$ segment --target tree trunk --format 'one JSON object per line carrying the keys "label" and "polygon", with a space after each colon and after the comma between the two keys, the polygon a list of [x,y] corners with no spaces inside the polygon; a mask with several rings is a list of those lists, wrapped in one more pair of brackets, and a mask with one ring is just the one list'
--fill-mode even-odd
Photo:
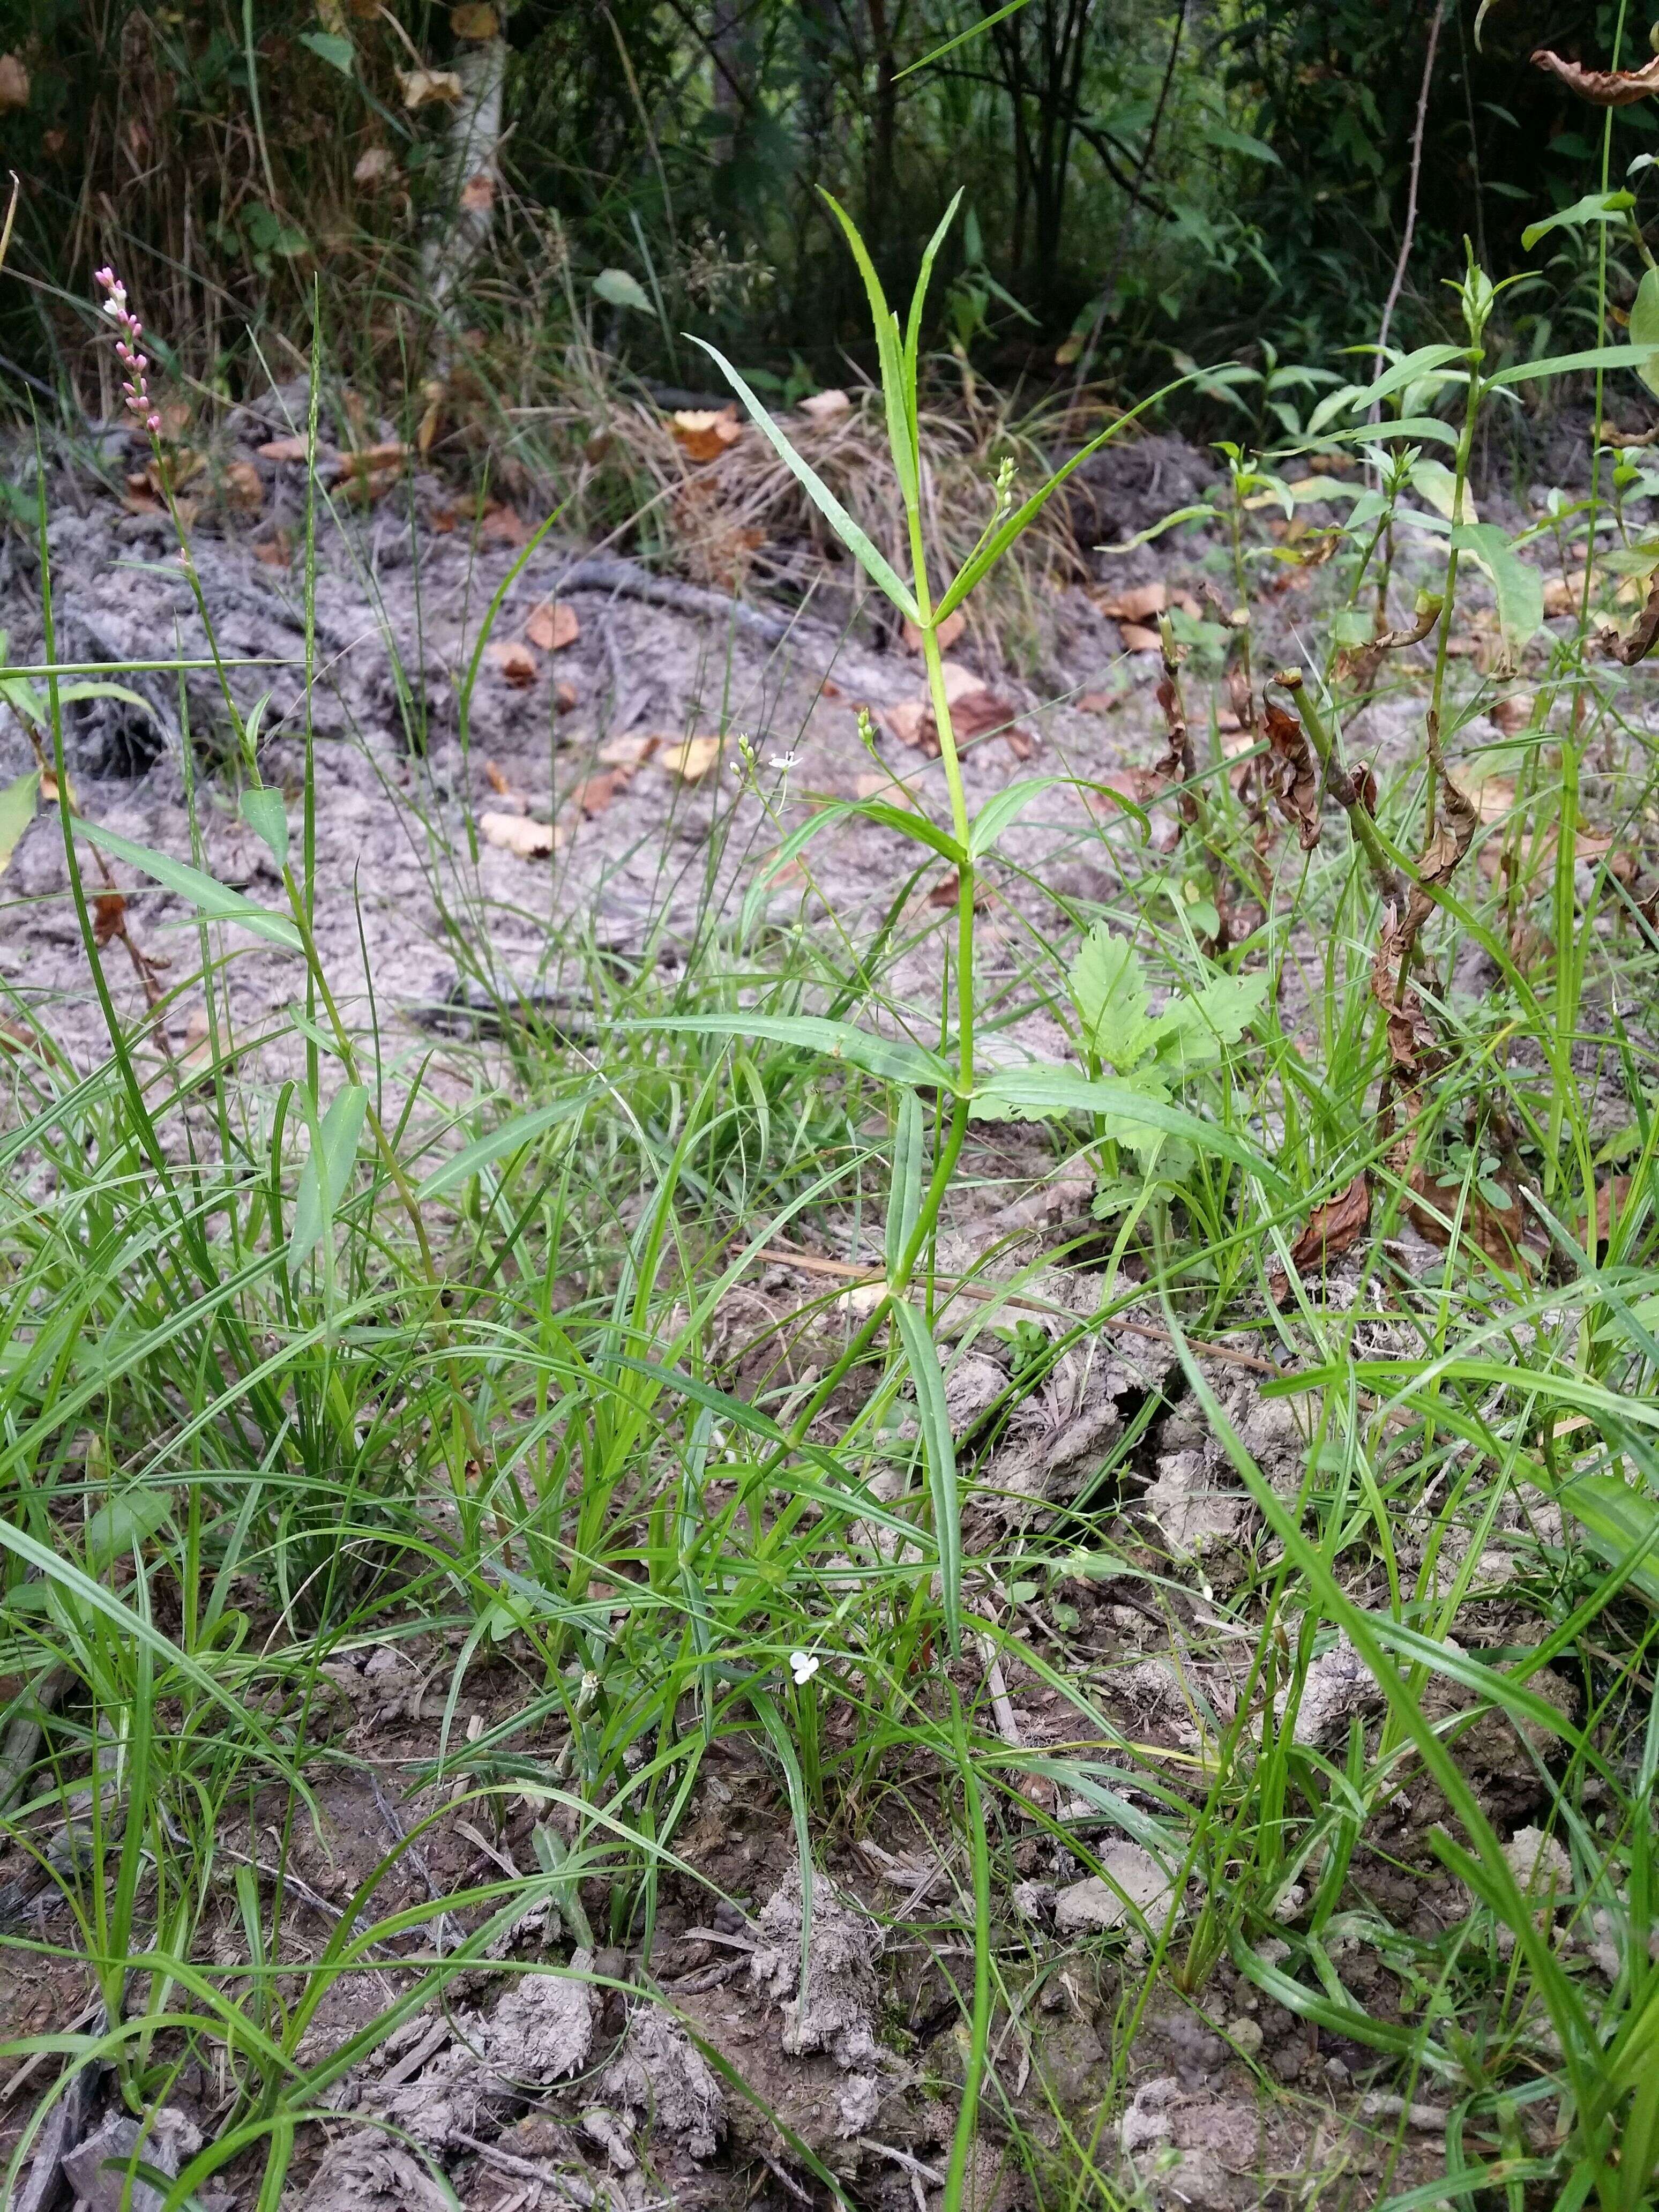
{"label": "tree trunk", "polygon": [[454,341],[450,311],[459,287],[489,242],[494,229],[497,148],[501,137],[503,98],[507,48],[505,38],[498,33],[487,40],[459,45],[453,64],[463,94],[453,107],[442,155],[441,190],[422,254],[427,302],[439,326],[439,362],[447,362]]}

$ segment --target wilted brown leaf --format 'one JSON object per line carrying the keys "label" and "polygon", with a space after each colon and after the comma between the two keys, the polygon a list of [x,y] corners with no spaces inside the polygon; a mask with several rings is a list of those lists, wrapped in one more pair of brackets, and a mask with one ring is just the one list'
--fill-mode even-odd
{"label": "wilted brown leaf", "polygon": [[1139,625],[1125,623],[1120,626],[1120,636],[1124,650],[1133,654],[1161,652],[1161,638],[1157,631]]}
{"label": "wilted brown leaf", "polygon": [[400,469],[409,457],[410,448],[400,441],[392,441],[374,445],[342,457],[339,473],[344,477],[368,478]]}
{"label": "wilted brown leaf", "polygon": [[878,711],[879,719],[893,736],[908,747],[923,751],[928,758],[938,757],[940,750],[936,723],[928,700],[907,700]]}
{"label": "wilted brown leaf", "polygon": [[1545,580],[1543,589],[1544,612],[1548,617],[1577,617],[1583,604],[1587,583],[1586,570],[1580,568],[1564,576],[1551,576]]}
{"label": "wilted brown leaf", "polygon": [[535,655],[528,647],[516,641],[492,644],[488,649],[488,656],[501,677],[512,689],[527,689],[534,684],[538,672],[538,665]]}
{"label": "wilted brown leaf", "polygon": [[927,903],[931,908],[938,909],[953,909],[958,902],[960,886],[960,872],[953,870],[950,874],[931,888],[927,896]]}
{"label": "wilted brown leaf", "polygon": [[115,937],[124,933],[125,926],[125,899],[117,890],[97,892],[94,901],[94,943],[100,949],[106,946]]}
{"label": "wilted brown leaf", "polygon": [[671,416],[671,428],[676,442],[690,459],[700,463],[716,459],[738,441],[743,433],[733,406],[716,410],[680,410]]}
{"label": "wilted brown leaf", "polygon": [[28,72],[16,53],[8,52],[0,56],[0,112],[27,107],[30,94],[30,80]]}
{"label": "wilted brown leaf", "polygon": [[504,772],[493,760],[486,758],[483,763],[484,775],[492,790],[514,807],[516,811],[522,813],[528,811],[529,802],[526,797],[513,785]]}
{"label": "wilted brown leaf", "polygon": [[544,602],[532,610],[525,625],[527,640],[544,652],[564,650],[575,642],[580,633],[580,625],[574,609],[567,603]]}
{"label": "wilted brown leaf", "polygon": [[[951,704],[951,720],[958,744],[966,744],[997,731],[1007,731],[1018,710],[1011,702],[987,689],[978,689],[966,693]],[[1020,735],[1030,745],[1030,732],[1021,732]]]}
{"label": "wilted brown leaf", "polygon": [[635,769],[650,758],[663,741],[658,736],[631,733],[619,733],[608,738],[597,750],[597,758],[608,766]]}
{"label": "wilted brown leaf", "polygon": [[698,781],[719,763],[721,740],[716,736],[696,736],[684,741],[663,744],[657,757],[665,769],[683,782]]}
{"label": "wilted brown leaf", "polygon": [[1298,717],[1271,701],[1263,701],[1266,731],[1273,755],[1273,772],[1270,780],[1273,798],[1285,818],[1297,825],[1301,849],[1310,850],[1318,844],[1321,831],[1318,767]]}
{"label": "wilted brown leaf", "polygon": [[799,404],[799,410],[821,425],[850,411],[851,400],[843,389],[831,387],[805,398]]}
{"label": "wilted brown leaf", "polygon": [[1613,659],[1626,665],[1633,665],[1645,658],[1651,651],[1659,635],[1659,578],[1651,583],[1644,608],[1628,635],[1621,636],[1611,628],[1602,628],[1599,633],[1601,643]]}
{"label": "wilted brown leaf", "polygon": [[[959,610],[952,614],[937,629],[937,641],[941,651],[947,651],[962,635],[966,625],[966,617]],[[903,641],[907,649],[914,653],[921,652],[923,641],[921,630],[907,618],[902,626]]]}
{"label": "wilted brown leaf", "polygon": [[548,857],[565,843],[568,834],[562,823],[556,831],[552,824],[535,821],[517,814],[487,811],[478,817],[479,831],[488,843],[526,860]]}
{"label": "wilted brown leaf", "polygon": [[353,168],[353,180],[362,186],[374,187],[396,173],[395,158],[388,148],[374,146],[368,149],[359,156]]}
{"label": "wilted brown leaf", "polygon": [[291,542],[286,531],[279,529],[270,536],[255,543],[252,549],[255,560],[270,568],[286,568],[291,564],[292,554]]}
{"label": "wilted brown leaf", "polygon": [[1124,696],[1122,693],[1103,691],[1089,691],[1079,695],[1073,703],[1077,711],[1097,714],[1115,712],[1121,707]]}
{"label": "wilted brown leaf", "polygon": [[1583,64],[1567,60],[1549,49],[1538,49],[1530,57],[1533,65],[1553,74],[1567,87],[1594,105],[1603,108],[1630,106],[1659,91],[1659,55],[1638,70],[1608,72],[1586,69]]}
{"label": "wilted brown leaf", "polygon": [[574,685],[562,678],[556,682],[554,689],[554,702],[556,713],[562,714],[573,711],[580,702]]}
{"label": "wilted brown leaf", "polygon": [[499,35],[500,22],[495,8],[485,0],[462,0],[462,3],[451,7],[450,23],[453,33],[458,38],[481,43]]}
{"label": "wilted brown leaf", "polygon": [[[1325,1266],[1346,1254],[1365,1233],[1370,1222],[1370,1194],[1369,1174],[1362,1170],[1340,1193],[1314,1209],[1291,1248],[1291,1259],[1299,1274]],[[1288,1275],[1275,1270],[1268,1285],[1274,1303],[1281,1303],[1290,1290]]]}
{"label": "wilted brown leaf", "polygon": [[459,101],[464,94],[462,82],[458,72],[422,68],[397,73],[404,106],[411,111],[433,103],[453,104]]}
{"label": "wilted brown leaf", "polygon": [[571,799],[585,817],[592,818],[605,812],[619,793],[627,788],[632,779],[632,770],[618,766],[589,776],[575,787],[570,794]]}
{"label": "wilted brown leaf", "polygon": [[302,463],[307,459],[308,450],[307,438],[301,434],[272,439],[257,448],[260,458],[279,464]]}
{"label": "wilted brown leaf", "polygon": [[264,487],[257,468],[248,460],[237,460],[228,464],[224,472],[224,493],[226,503],[234,511],[244,514],[257,513],[263,504]]}
{"label": "wilted brown leaf", "polygon": [[531,534],[528,526],[514,508],[493,501],[487,504],[478,520],[478,531],[481,538],[500,543],[514,545],[524,545]]}
{"label": "wilted brown leaf", "polygon": [[1423,1237],[1443,1250],[1451,1243],[1451,1228],[1462,1206],[1461,1235],[1465,1241],[1472,1241],[1492,1262],[1509,1272],[1531,1274],[1541,1265],[1544,1251],[1528,1235],[1528,1219],[1512,1178],[1502,1170],[1494,1182],[1510,1201],[1504,1208],[1491,1205],[1477,1188],[1469,1188],[1465,1203],[1462,1180],[1436,1181],[1420,1166],[1412,1174],[1405,1207],[1409,1219]]}
{"label": "wilted brown leaf", "polygon": [[1161,580],[1132,587],[1110,596],[1096,598],[1095,604],[1102,615],[1116,622],[1143,624],[1167,610],[1169,600],[1167,587]]}
{"label": "wilted brown leaf", "polygon": [[462,187],[459,198],[459,205],[463,213],[488,214],[494,206],[496,190],[495,177],[487,171],[478,171],[467,179]]}

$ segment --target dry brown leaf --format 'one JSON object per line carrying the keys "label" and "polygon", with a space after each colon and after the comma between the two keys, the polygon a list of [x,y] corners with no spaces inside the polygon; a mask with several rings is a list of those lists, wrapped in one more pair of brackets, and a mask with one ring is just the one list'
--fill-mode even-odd
{"label": "dry brown leaf", "polygon": [[493,175],[487,171],[478,171],[467,179],[459,193],[459,204],[463,213],[488,214],[494,206],[496,187]]}
{"label": "dry brown leaf", "polygon": [[[964,695],[952,704],[951,720],[958,744],[965,744],[995,732],[1006,732],[1012,726],[1018,709],[1009,701],[983,687]],[[1029,732],[1019,732],[1028,744],[1031,742]]]}
{"label": "dry brown leaf", "polygon": [[1425,1240],[1443,1249],[1449,1248],[1452,1225],[1462,1206],[1461,1233],[1464,1242],[1473,1242],[1495,1264],[1509,1272],[1530,1274],[1540,1265],[1544,1254],[1528,1240],[1528,1218],[1512,1177],[1502,1170],[1494,1180],[1510,1201],[1505,1208],[1494,1207],[1475,1188],[1469,1188],[1465,1203],[1463,1184],[1459,1178],[1439,1183],[1420,1167],[1412,1173],[1406,1203],[1407,1215]]}
{"label": "dry brown leaf", "polygon": [[[1290,1257],[1299,1275],[1325,1267],[1347,1252],[1367,1231],[1371,1205],[1369,1174],[1363,1170],[1346,1187],[1312,1211],[1307,1223],[1292,1246]],[[1289,1290],[1289,1277],[1277,1269],[1270,1278],[1269,1289],[1275,1304],[1282,1303]]]}
{"label": "dry brown leaf", "polygon": [[915,801],[905,786],[889,776],[878,772],[866,772],[855,777],[854,794],[860,801],[878,799],[895,806],[914,809]]}
{"label": "dry brown leaf", "polygon": [[912,749],[923,750],[929,758],[939,757],[939,750],[937,728],[930,703],[926,699],[904,701],[878,711],[878,717],[887,729],[901,743]]}
{"label": "dry brown leaf", "polygon": [[30,94],[30,80],[28,72],[16,53],[8,52],[0,56],[0,112],[27,107]]}
{"label": "dry brown leaf", "polygon": [[527,798],[513,785],[504,772],[493,760],[486,758],[483,763],[485,777],[491,788],[497,795],[508,802],[520,813],[527,811],[529,805]]}
{"label": "dry brown leaf", "polygon": [[374,445],[342,457],[339,471],[343,477],[368,479],[400,468],[409,458],[410,448],[400,441],[392,441]]}
{"label": "dry brown leaf", "polygon": [[[39,796],[43,804],[54,804],[58,801],[59,787],[54,769],[48,766],[41,769],[39,787]],[[69,786],[70,805],[72,808],[79,805],[71,779]]]}
{"label": "dry brown leaf", "polygon": [[463,97],[463,84],[458,72],[422,68],[397,73],[404,107],[412,111],[434,103],[455,104]]}
{"label": "dry brown leaf", "polygon": [[117,890],[104,890],[96,894],[94,902],[94,943],[100,949],[106,946],[115,937],[125,933],[125,898]]}
{"label": "dry brown leaf", "polygon": [[[937,640],[941,651],[947,651],[962,636],[966,626],[966,617],[959,610],[952,614],[937,629]],[[922,648],[922,633],[917,626],[906,618],[902,626],[903,641],[907,648],[913,653],[920,653]]]}
{"label": "dry brown leaf", "polygon": [[611,769],[588,777],[575,787],[570,795],[571,800],[586,817],[592,818],[606,811],[618,794],[628,787],[632,777],[631,769],[618,767]]}
{"label": "dry brown leaf", "polygon": [[580,634],[580,626],[574,611],[568,603],[544,602],[532,610],[526,623],[526,635],[532,643],[544,652],[560,651],[574,644]]}
{"label": "dry brown leaf", "polygon": [[597,750],[597,759],[609,766],[635,769],[650,758],[663,741],[657,736],[630,733],[618,733],[606,739]]}
{"label": "dry brown leaf", "polygon": [[1530,726],[1535,703],[1534,694],[1522,692],[1510,695],[1494,702],[1488,710],[1489,718],[1504,735],[1514,735]]}
{"label": "dry brown leaf", "polygon": [[258,457],[275,463],[302,463],[307,459],[308,445],[307,437],[301,434],[270,440],[258,448]]}
{"label": "dry brown leaf", "polygon": [[489,844],[526,860],[549,857],[566,842],[567,833],[562,823],[556,830],[553,825],[516,814],[491,811],[482,814],[478,819],[478,830]]}
{"label": "dry brown leaf", "polygon": [[1123,702],[1125,694],[1108,691],[1090,691],[1079,695],[1073,703],[1077,711],[1090,713],[1111,713],[1118,710]]}
{"label": "dry brown leaf", "polygon": [[1120,625],[1121,641],[1125,651],[1133,653],[1149,653],[1161,652],[1161,640],[1158,632],[1145,627],[1131,623]]}
{"label": "dry brown leaf", "polygon": [[253,544],[252,550],[255,560],[270,568],[286,568],[290,566],[292,558],[291,541],[287,531],[279,529],[268,538],[259,540]]}
{"label": "dry brown leaf", "polygon": [[717,459],[742,436],[742,428],[737,418],[735,406],[717,410],[680,410],[671,416],[671,428],[676,442],[690,459],[700,463]]}
{"label": "dry brown leaf", "polygon": [[1166,586],[1160,580],[1125,590],[1109,597],[1097,599],[1095,604],[1102,615],[1121,623],[1142,624],[1167,611],[1169,598]]}
{"label": "dry brown leaf", "polygon": [[44,132],[42,136],[42,149],[49,158],[55,160],[60,157],[67,147],[69,135],[62,130],[53,129]]}
{"label": "dry brown leaf", "polygon": [[1659,636],[1659,578],[1653,580],[1644,606],[1630,634],[1622,637],[1613,629],[1602,627],[1599,633],[1601,644],[1615,659],[1626,665],[1634,665],[1649,655]]}
{"label": "dry brown leaf", "polygon": [[1583,602],[1587,580],[1585,569],[1580,568],[1564,576],[1547,576],[1543,585],[1543,604],[1546,616],[1550,617],[1577,617]]}
{"label": "dry brown leaf", "polygon": [[969,694],[984,688],[984,679],[961,663],[947,659],[941,663],[941,678],[947,702],[953,706],[959,700]]}
{"label": "dry brown leaf", "polygon": [[1630,106],[1659,91],[1659,55],[1638,70],[1608,72],[1586,69],[1583,64],[1567,60],[1549,49],[1538,49],[1530,57],[1533,65],[1556,76],[1566,86],[1595,106],[1606,108]]}
{"label": "dry brown leaf", "polygon": [[932,887],[927,896],[927,903],[931,908],[947,909],[955,908],[958,902],[960,888],[960,876],[958,871],[952,871],[951,874]]}
{"label": "dry brown leaf", "polygon": [[481,538],[506,544],[524,545],[531,535],[529,526],[514,508],[491,501],[487,505],[479,519],[478,530]]}
{"label": "dry brown leaf", "polygon": [[716,736],[696,736],[679,743],[664,744],[657,757],[665,770],[683,782],[698,781],[719,763],[721,740]]}
{"label": "dry brown leaf", "polygon": [[264,487],[257,468],[248,460],[236,460],[228,465],[224,472],[224,490],[226,503],[234,511],[244,514],[257,513],[263,504]]}
{"label": "dry brown leaf", "polygon": [[799,410],[821,425],[850,411],[851,401],[848,393],[842,389],[831,387],[805,398],[799,404]]}
{"label": "dry brown leaf", "polygon": [[538,672],[538,665],[535,655],[528,647],[518,641],[494,643],[488,649],[489,657],[497,672],[508,685],[515,689],[527,689],[534,684]]}
{"label": "dry brown leaf", "polygon": [[562,714],[573,711],[579,703],[578,694],[574,684],[562,678],[556,681],[554,689],[554,702],[556,713]]}
{"label": "dry brown leaf", "polygon": [[1310,745],[1298,718],[1271,701],[1264,701],[1265,729],[1273,753],[1273,773],[1271,779],[1273,795],[1284,817],[1297,825],[1301,849],[1310,850],[1318,844],[1321,829],[1318,793],[1318,772]]}
{"label": "dry brown leaf", "polygon": [[462,3],[451,7],[450,23],[453,33],[458,38],[481,43],[499,35],[500,22],[495,8],[485,0],[462,0]]}
{"label": "dry brown leaf", "polygon": [[[1614,1177],[1597,1187],[1595,1207],[1596,1259],[1603,1259],[1611,1237],[1616,1218],[1627,1209],[1632,1188],[1632,1178],[1627,1175]],[[1581,1241],[1584,1224],[1580,1223]]]}
{"label": "dry brown leaf", "polygon": [[396,172],[395,158],[390,149],[380,146],[368,148],[359,157],[353,167],[353,180],[362,186],[374,187]]}

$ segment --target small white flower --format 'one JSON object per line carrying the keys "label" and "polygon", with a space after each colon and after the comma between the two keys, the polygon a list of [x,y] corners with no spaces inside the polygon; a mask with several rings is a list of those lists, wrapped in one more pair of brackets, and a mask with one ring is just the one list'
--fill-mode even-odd
{"label": "small white flower", "polygon": [[821,1662],[817,1656],[798,1649],[788,1655],[788,1661],[795,1686],[804,1686],[819,1670]]}
{"label": "small white flower", "polygon": [[769,757],[768,766],[778,773],[787,773],[798,765],[799,756],[792,752],[781,755],[774,753]]}

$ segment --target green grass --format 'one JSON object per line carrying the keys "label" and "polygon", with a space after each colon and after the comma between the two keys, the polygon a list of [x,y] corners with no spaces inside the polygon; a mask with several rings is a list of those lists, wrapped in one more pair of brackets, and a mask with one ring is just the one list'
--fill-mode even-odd
{"label": "green grass", "polygon": [[[15,1950],[83,1964],[101,2014],[0,2046],[56,2087],[38,2100],[11,2171],[77,2073],[106,2060],[136,2117],[164,2103],[187,2065],[217,2084],[211,2139],[172,2201],[252,2157],[271,2208],[330,2087],[412,2017],[476,1973],[492,1942],[537,1900],[568,1933],[645,1948],[666,1886],[706,1880],[684,1843],[716,1750],[763,1762],[805,1885],[899,1814],[948,1847],[955,1895],[927,1909],[944,1933],[966,2067],[943,2202],[974,2202],[975,2135],[1007,2141],[1046,2209],[1134,2202],[1109,2136],[1138,2029],[1171,1989],[1199,2003],[1224,1970],[1269,2003],[1374,2056],[1384,2084],[1432,2097],[1449,2117],[1443,2178],[1394,2206],[1545,2203],[1637,2212],[1659,2157],[1659,1972],[1652,1960],[1659,1595],[1650,1002],[1659,944],[1610,866],[1641,831],[1577,874],[1569,826],[1588,795],[1589,763],[1612,819],[1644,823],[1656,776],[1636,709],[1578,634],[1533,644],[1537,705],[1511,743],[1514,805],[1480,843],[1528,836],[1537,879],[1519,890],[1476,849],[1435,878],[1425,812],[1440,776],[1422,750],[1387,767],[1375,827],[1331,803],[1304,854],[1290,834],[1261,846],[1219,759],[1204,757],[1201,687],[1183,678],[1198,744],[1148,805],[1187,837],[1172,860],[1121,810],[1097,834],[1120,888],[1097,907],[1004,876],[1018,933],[994,973],[981,947],[975,884],[1013,815],[1007,799],[971,817],[956,758],[936,629],[1034,513],[1003,500],[948,588],[929,570],[916,463],[916,316],[905,336],[872,288],[905,498],[908,581],[824,499],[876,584],[921,618],[950,793],[948,818],[884,817],[957,876],[951,949],[931,1005],[908,1004],[894,981],[911,945],[896,907],[889,928],[775,927],[758,903],[708,911],[690,957],[669,976],[600,959],[579,919],[550,939],[548,975],[598,1011],[597,1033],[574,1044],[511,1017],[463,1112],[339,1013],[313,931],[314,784],[293,826],[280,916],[93,825],[65,847],[90,971],[94,842],[194,902],[198,973],[221,1019],[227,965],[250,927],[290,946],[307,976],[307,1076],[273,1090],[241,1073],[216,1030],[207,1091],[142,1052],[106,994],[109,1052],[83,1076],[40,1033],[5,1060],[0,1663],[21,1746],[4,1809],[15,1847],[50,1863],[64,1905]],[[1073,1510],[1000,1522],[995,1448],[1021,1401],[1126,1317],[1172,1352],[1165,1396],[1193,1415],[1227,1455],[1253,1532],[1222,1559],[1159,1557],[1098,1480]],[[1133,1935],[1095,1941],[1113,1980],[1110,2095],[1082,2118],[1018,2093],[1018,2015],[1064,1950],[1034,1935],[1010,1904],[1024,1858],[1061,1844],[1084,1874],[1125,1835],[1164,1861],[1176,1908]],[[393,1793],[422,1796],[318,1948],[289,1862],[349,1768],[327,1671],[368,1646],[406,1644],[432,1668],[430,1744]],[[1056,1310],[1032,1267],[992,1253],[965,1285],[945,1264],[965,1191],[1003,1172],[1006,1145],[1088,1174],[1108,1202],[1072,1257],[1098,1288],[1091,1310]],[[757,1255],[781,1238],[846,1250],[849,1223],[880,1232],[877,1300],[855,1317],[835,1303],[839,1283],[776,1323],[804,1363],[744,1363],[724,1324]],[[1115,1704],[1073,1595],[1094,1583],[1160,1618],[1194,1674],[1191,1746],[1149,1746]],[[1541,1922],[1483,1803],[1469,1745],[1504,1732],[1566,1852],[1571,1891]],[[1411,978],[1424,1024],[1407,1094],[1378,1008],[1376,875],[1395,867],[1433,891]],[[416,1856],[447,1823],[536,1810],[535,1871],[403,1895]],[[1378,1903],[1401,1794],[1438,1792],[1403,1870],[1459,1879],[1468,1909],[1437,1936]],[[1308,1673],[1340,1632],[1378,1686],[1378,1707],[1323,1747],[1297,1740]],[[985,1421],[954,1437],[945,1392],[955,1365],[1013,1321],[1049,1324]],[[1290,1265],[1310,1209],[1372,1178],[1350,1297],[1326,1298],[1318,1265]],[[1257,1462],[1219,1389],[1243,1372],[1304,1424],[1293,1491]],[[1334,599],[1367,605],[1391,556],[1397,469],[1338,553]],[[1337,669],[1336,641],[1310,656],[1297,714],[1322,750],[1362,703]],[[1504,1642],[1486,1640],[1474,1592],[1489,1539],[1504,1534],[1521,1571],[1505,1589]],[[1041,1689],[1062,1722],[1038,1746],[1009,1741],[992,1662],[1021,1697]],[[1629,1126],[1613,1149],[1628,1179],[1603,1249],[1585,1229],[1609,1172],[1604,1075]],[[1440,656],[1433,683],[1455,775],[1458,731],[1491,696]],[[1529,1273],[1480,1247],[1480,1207],[1542,1225]],[[52,677],[22,702],[62,788],[63,688]],[[1059,1018],[1073,1057],[1009,1075],[1023,1023]],[[1481,399],[1480,286],[1468,290],[1470,352],[1421,369]],[[1345,1960],[1368,1947],[1401,1998],[1374,2011],[1345,1982]],[[260,737],[226,691],[227,745],[258,790]],[[1476,1003],[1454,988],[1461,945],[1479,943],[1498,980]],[[467,1725],[468,1680],[509,1669],[514,1693]],[[1396,1241],[1408,1206],[1444,1218],[1437,1258]],[[1247,584],[1275,549],[1247,523],[1230,572]],[[1105,985],[1079,946],[1134,946]],[[1258,920],[1224,950],[1217,899]],[[784,841],[809,872],[825,817]]]}

